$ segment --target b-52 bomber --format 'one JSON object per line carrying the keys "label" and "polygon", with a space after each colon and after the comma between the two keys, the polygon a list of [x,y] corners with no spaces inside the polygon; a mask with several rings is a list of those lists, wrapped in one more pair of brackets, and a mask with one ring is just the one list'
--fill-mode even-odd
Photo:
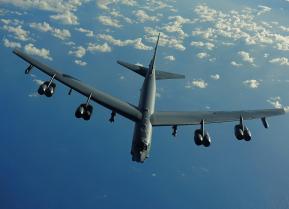
{"label": "b-52 bomber", "polygon": [[144,77],[144,81],[142,87],[138,106],[125,102],[108,94],[88,86],[84,84],[79,80],[69,75],[60,72],[34,59],[18,49],[15,49],[13,52],[31,65],[24,71],[28,75],[34,67],[51,77],[49,80],[40,85],[37,93],[50,97],[55,93],[56,85],[54,82],[56,80],[70,88],[69,95],[73,89],[87,98],[87,102],[82,104],[75,110],[75,117],[90,120],[93,110],[91,100],[111,110],[110,122],[114,122],[115,115],[119,114],[135,123],[131,149],[132,160],[138,162],[142,163],[148,158],[151,146],[152,138],[152,133],[153,127],[160,126],[172,126],[172,135],[176,136],[178,126],[191,125],[200,125],[200,128],[196,129],[194,133],[194,141],[196,145],[208,147],[211,143],[211,139],[208,132],[205,129],[205,124],[238,121],[234,129],[235,137],[239,140],[251,141],[251,131],[244,125],[244,120],[260,119],[265,128],[268,128],[267,117],[285,114],[284,108],[237,111],[215,111],[169,112],[161,112],[155,110],[156,87],[156,80],[171,79],[183,79],[185,76],[173,73],[156,70],[156,57],[160,34],[155,45],[153,56],[148,67],[117,61],[120,65]]}

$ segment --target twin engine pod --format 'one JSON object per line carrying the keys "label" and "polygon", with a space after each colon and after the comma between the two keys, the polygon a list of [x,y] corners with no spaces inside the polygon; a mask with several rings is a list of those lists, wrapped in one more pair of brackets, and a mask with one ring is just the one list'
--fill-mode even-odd
{"label": "twin engine pod", "polygon": [[194,140],[196,145],[198,146],[202,145],[206,147],[209,147],[211,143],[211,139],[208,133],[209,132],[204,132],[204,134],[202,129],[197,129],[194,134]]}
{"label": "twin engine pod", "polygon": [[85,120],[90,120],[93,110],[93,109],[92,105],[88,104],[82,104],[76,109],[75,113],[75,117],[78,118],[83,118]]}
{"label": "twin engine pod", "polygon": [[250,141],[252,137],[250,130],[245,126],[238,124],[240,125],[236,125],[234,128],[235,137],[239,140],[245,139],[243,140],[247,141]]}
{"label": "twin engine pod", "polygon": [[38,93],[39,95],[43,95],[43,94],[48,97],[50,97],[54,94],[56,86],[56,84],[52,82],[47,81],[45,82],[39,86]]}

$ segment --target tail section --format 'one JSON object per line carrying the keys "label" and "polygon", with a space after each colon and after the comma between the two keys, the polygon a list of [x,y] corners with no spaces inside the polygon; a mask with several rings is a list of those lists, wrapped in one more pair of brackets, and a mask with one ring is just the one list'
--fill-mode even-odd
{"label": "tail section", "polygon": [[[157,40],[154,50],[154,53],[149,65],[149,68],[138,65],[132,64],[125,62],[121,61],[117,61],[117,63],[130,70],[144,77],[146,77],[147,73],[152,73],[153,69],[154,71],[154,67],[156,56],[156,54],[158,46],[160,35],[159,33]],[[185,76],[180,74],[170,73],[171,72],[160,71],[156,70],[155,72],[156,80],[171,79],[181,79],[185,78]]]}

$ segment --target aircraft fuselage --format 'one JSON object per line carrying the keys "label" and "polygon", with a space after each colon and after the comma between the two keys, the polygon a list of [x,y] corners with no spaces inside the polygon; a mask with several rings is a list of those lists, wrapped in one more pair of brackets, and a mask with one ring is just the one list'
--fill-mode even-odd
{"label": "aircraft fuselage", "polygon": [[152,134],[152,125],[150,121],[150,116],[154,113],[155,107],[156,84],[154,64],[154,57],[149,67],[149,69],[144,81],[141,89],[141,93],[138,107],[142,114],[142,120],[135,123],[133,138],[131,149],[132,160],[138,162],[144,162],[145,159],[148,158],[151,146]]}

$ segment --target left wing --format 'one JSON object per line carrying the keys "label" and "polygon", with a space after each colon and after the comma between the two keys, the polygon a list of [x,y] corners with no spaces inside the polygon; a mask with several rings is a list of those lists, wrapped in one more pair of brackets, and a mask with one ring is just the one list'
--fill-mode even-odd
{"label": "left wing", "polygon": [[47,65],[43,64],[17,49],[12,52],[29,63],[31,63],[27,70],[27,74],[33,67],[39,68],[38,69],[51,77],[56,80],[57,80],[65,85],[96,102],[101,105],[127,118],[134,121],[140,120],[142,117],[142,113],[134,106],[130,104],[112,96],[101,91],[95,89],[84,84],[79,80],[69,75],[64,74],[47,66]]}
{"label": "left wing", "polygon": [[241,116],[245,120],[258,119],[285,114],[285,111],[282,107],[277,109],[268,109],[258,110],[236,111],[204,111],[198,112],[200,111],[192,112],[155,112],[151,117],[151,122],[153,126],[164,126],[185,125],[195,125],[199,124],[203,121],[205,123],[218,123],[235,121],[239,121]]}

